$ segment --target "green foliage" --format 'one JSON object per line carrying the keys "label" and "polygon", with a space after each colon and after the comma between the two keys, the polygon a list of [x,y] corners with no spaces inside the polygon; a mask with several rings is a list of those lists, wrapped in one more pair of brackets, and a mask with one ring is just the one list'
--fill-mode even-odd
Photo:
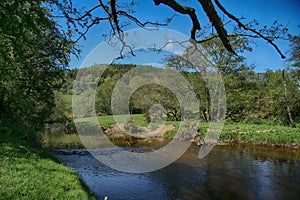
{"label": "green foliage", "polygon": [[67,121],[68,117],[72,111],[71,107],[72,105],[72,96],[67,94],[65,94],[61,91],[59,91],[54,93],[54,97],[55,105],[52,109],[52,113],[51,114],[46,120],[47,123],[55,123],[57,122],[64,123]]}
{"label": "green foliage", "polygon": [[0,134],[0,155],[1,153],[0,161],[1,165],[0,172],[0,198],[3,199],[95,199],[89,192],[87,188],[79,178],[77,174],[73,171],[56,162],[54,158],[48,153],[35,147],[27,142],[21,140],[14,136],[4,136]]}
{"label": "green foliage", "polygon": [[[275,124],[288,125],[290,122],[288,118],[288,114],[286,108],[286,101],[284,93],[284,88],[282,76],[282,71],[278,70],[279,71],[267,71],[264,73],[256,73],[252,71],[246,72],[241,72],[236,75],[229,75],[224,77],[225,85],[227,91],[226,95],[227,101],[227,120],[230,122],[242,122],[256,124]],[[299,109],[300,109],[299,103],[300,93],[296,83],[290,77],[289,72],[286,76],[288,99],[292,114],[295,119],[300,115]]]}
{"label": "green foliage", "polygon": [[57,23],[49,19],[50,11],[43,5],[43,1],[29,1],[19,0],[13,1],[5,0],[1,1],[0,20],[1,18],[0,36],[0,108],[1,112],[0,117],[0,127],[4,127],[8,120],[9,121],[24,127],[26,134],[34,132],[42,127],[51,110],[54,105],[54,90],[59,89],[63,83],[64,77],[63,69],[65,69],[69,61],[69,56],[74,50],[73,44],[66,35],[57,29]]}
{"label": "green foliage", "polygon": [[180,126],[180,122],[176,121],[168,121],[164,124],[169,125],[173,125],[175,128],[166,132],[164,135],[165,138],[171,138],[175,136],[178,131],[178,130]]}
{"label": "green foliage", "polygon": [[112,92],[116,84],[120,77],[121,77],[127,72],[135,66],[133,65],[127,65],[116,64],[109,66],[103,73],[99,81],[96,93],[96,104],[95,108],[97,113],[99,112],[103,113],[107,115],[112,114],[111,107],[111,98]]}
{"label": "green foliage", "polygon": [[[168,89],[162,86],[154,84],[150,84],[152,85],[145,85],[136,90],[131,97],[131,104],[133,108],[141,110],[146,116],[148,122],[150,122],[151,114],[155,116],[154,112],[156,112],[157,118],[163,118],[163,115],[167,115],[169,120],[170,119],[177,121],[180,120],[180,106],[178,101],[175,95]],[[162,110],[161,106],[162,106],[164,110]],[[159,107],[157,106],[160,105]],[[152,121],[154,120],[153,118]]]}
{"label": "green foliage", "polygon": [[300,66],[300,49],[299,51],[300,47],[300,35],[296,36],[292,36],[290,39],[290,56],[289,61],[291,62],[292,66],[297,67],[299,68]]}
{"label": "green foliage", "polygon": [[73,120],[67,120],[65,124],[65,133],[68,134],[77,134],[75,123]]}
{"label": "green foliage", "polygon": [[[300,35],[296,36],[294,36],[290,38],[290,52],[289,50],[290,56],[288,60],[290,65],[289,67],[289,70],[291,74],[291,78],[297,83],[299,88],[300,88]],[[300,24],[299,27],[300,29]]]}
{"label": "green foliage", "polygon": [[[257,73],[251,70],[246,71],[237,71],[234,73],[223,75],[223,80],[225,84],[227,104],[226,122],[235,122],[255,124],[274,124],[289,125],[290,122],[286,108],[286,101],[284,93],[284,88],[281,70],[275,71],[267,71],[263,73]],[[132,114],[141,113],[145,115],[146,121],[150,122],[150,111],[153,110],[156,104],[162,105],[165,110],[161,112],[161,117],[171,121],[180,120],[180,107],[176,97],[171,91],[164,87],[155,84],[151,85],[145,85],[137,89],[131,96],[129,104],[129,109]],[[102,115],[110,115],[111,111],[110,104],[112,91],[118,79],[128,70],[135,66],[119,65],[108,67],[98,84],[96,92],[95,106],[96,112]],[[191,84],[192,88],[199,100],[200,117],[201,121],[210,121],[210,95],[202,76],[200,72],[195,72],[179,71]],[[299,122],[300,118],[300,103],[299,105],[300,93],[299,88],[293,77],[292,71],[286,71],[285,76],[287,88],[289,104],[294,121]],[[70,98],[70,95],[63,95],[64,98]],[[86,109],[83,105],[82,109]]]}

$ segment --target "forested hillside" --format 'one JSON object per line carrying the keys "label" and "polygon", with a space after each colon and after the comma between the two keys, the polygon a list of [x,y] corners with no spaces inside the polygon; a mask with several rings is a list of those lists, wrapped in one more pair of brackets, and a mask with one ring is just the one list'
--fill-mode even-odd
{"label": "forested hillside", "polygon": [[[270,124],[291,125],[290,112],[293,122],[300,123],[300,94],[299,87],[294,75],[296,71],[292,70],[283,72],[282,70],[274,71],[269,70],[263,73],[258,73],[250,69],[223,75],[223,79],[226,91],[227,107],[226,122],[239,122],[255,124],[260,124],[265,123]],[[180,110],[179,103],[174,94],[168,89],[160,85],[152,84],[150,85],[144,85],[134,92],[130,100],[129,109],[132,114],[147,114],[151,106],[158,104],[162,105],[166,111],[164,114],[168,120],[180,120]],[[112,115],[111,104],[111,98],[112,92],[117,82],[125,73],[134,68],[140,66],[130,65],[115,64],[108,67],[97,83],[94,82],[99,78],[92,76],[97,73],[92,70],[97,70],[97,66],[93,66],[85,70],[89,70],[89,84],[96,84],[98,85],[95,98],[95,108],[98,115]],[[67,80],[62,90],[56,93],[56,105],[51,121],[65,121],[72,113],[71,107],[72,91],[72,87],[78,70],[71,70],[65,72]],[[205,121],[210,121],[210,99],[208,90],[200,72],[190,72],[181,70],[180,72],[189,82],[192,85],[200,104],[200,120]]]}

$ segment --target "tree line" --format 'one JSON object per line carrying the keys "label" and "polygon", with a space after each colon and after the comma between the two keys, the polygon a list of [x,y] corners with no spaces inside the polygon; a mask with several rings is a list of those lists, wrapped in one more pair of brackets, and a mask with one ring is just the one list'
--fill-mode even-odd
{"label": "tree line", "polygon": [[[18,132],[24,134],[25,138],[42,129],[45,122],[60,118],[64,120],[65,112],[69,104],[72,84],[68,83],[76,77],[76,70],[68,70],[71,55],[79,55],[77,44],[78,40],[85,37],[90,28],[104,21],[109,21],[108,38],[113,35],[122,35],[124,29],[129,21],[138,26],[144,27],[151,26],[167,26],[174,17],[168,17],[165,24],[163,20],[152,19],[146,22],[142,22],[133,14],[137,1],[119,4],[119,1],[101,1],[90,8],[82,8],[76,7],[72,0],[51,0],[47,1],[41,0],[1,0],[0,6],[0,132],[6,134]],[[175,14],[180,12],[192,20],[191,37],[197,43],[201,43],[206,51],[211,53],[212,62],[224,76],[225,83],[227,88],[228,108],[227,120],[238,121],[249,121],[264,118],[288,125],[292,120],[299,121],[299,49],[299,36],[290,36],[286,27],[277,21],[270,26],[260,26],[256,20],[243,23],[233,15],[218,1],[197,1],[204,8],[203,12],[208,16],[208,26],[200,30],[198,16],[199,14],[192,5],[184,5],[174,0],[155,1],[152,2],[158,7],[163,5],[172,8]],[[268,71],[261,74],[256,73],[245,64],[245,59],[240,55],[245,51],[251,51],[250,39],[260,38],[272,45],[281,56],[285,57],[274,42],[278,39],[290,39],[291,49],[288,62],[291,68],[284,73]],[[130,101],[130,109],[132,113],[146,112],[149,104],[159,102],[167,107],[168,117],[173,120],[179,120],[180,110],[175,106],[167,106],[171,104],[176,105],[176,100],[166,88],[145,86],[133,95]],[[110,114],[109,103],[109,95],[115,81],[127,70],[134,66],[120,66],[112,65],[98,84],[96,111],[105,114]],[[201,100],[200,113],[203,120],[209,120],[208,94],[199,75],[188,71],[193,68],[189,63],[175,57],[171,57],[166,60],[170,67],[180,71],[192,82],[197,82],[194,86]],[[219,19],[222,13],[230,20],[234,22],[235,28],[228,34],[231,29],[227,29],[224,22]],[[154,97],[150,102],[145,91],[149,91]],[[156,96],[161,93],[165,95],[159,100]],[[145,98],[138,93],[145,94]]]}
{"label": "tree line", "polygon": [[[282,70],[259,72],[250,69],[243,71],[238,71],[234,73],[224,74],[223,79],[225,85],[227,104],[226,122],[237,122],[258,124],[265,123],[271,124],[290,125],[292,122],[288,114],[290,114],[294,122],[300,123],[300,94],[299,85],[295,78],[296,71],[292,69],[285,71],[284,76]],[[155,84],[146,84],[135,91],[130,98],[129,107],[130,114],[145,114],[146,118],[149,117],[149,111],[152,106],[159,104],[165,109],[163,114],[167,120],[172,120],[177,121],[181,120],[182,109],[178,100],[172,91],[163,86]],[[92,70],[98,70],[98,66],[93,66],[87,69],[89,72],[89,84],[97,84],[95,100],[95,110],[98,115],[113,115],[111,107],[111,98],[113,90],[118,80],[126,73],[134,68],[138,68],[140,66],[124,64],[113,64],[108,67],[97,82],[97,77],[93,77],[93,74],[98,74]],[[191,85],[199,101],[199,116],[202,121],[210,121],[211,112],[210,109],[211,105],[210,98],[207,86],[200,72],[183,71],[179,71]],[[65,72],[69,80],[56,103],[64,106],[53,108],[58,118],[63,116],[61,111],[65,112],[64,120],[67,114],[72,114],[70,104],[68,112],[66,112],[66,95],[72,96],[72,85],[75,79],[71,74],[76,74],[77,70],[71,70]],[[287,102],[289,106],[289,112],[287,109]],[[149,70],[154,67],[148,66]]]}

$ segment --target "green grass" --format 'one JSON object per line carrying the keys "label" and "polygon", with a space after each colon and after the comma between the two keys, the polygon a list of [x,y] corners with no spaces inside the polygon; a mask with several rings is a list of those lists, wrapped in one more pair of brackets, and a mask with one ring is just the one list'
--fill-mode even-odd
{"label": "green grass", "polygon": [[[221,133],[219,138],[219,142],[224,143],[241,143],[255,145],[277,146],[300,147],[300,128],[293,128],[285,126],[273,125],[262,125],[240,124],[230,124],[226,123]],[[200,122],[199,125],[199,134],[200,140],[204,140],[210,123]],[[165,137],[169,138],[174,136],[176,134],[179,127],[179,122],[166,122],[175,125],[176,128],[166,133]]]}
{"label": "green grass", "polygon": [[[262,125],[240,124],[234,124],[226,123],[220,135],[219,141],[226,143],[242,143],[258,145],[265,145],[288,146],[296,146],[300,147],[300,128],[293,128],[284,126],[268,125]],[[115,123],[113,116],[102,116],[98,118],[100,124],[106,128],[110,127],[111,125]],[[166,138],[172,138],[177,132],[180,126],[180,122],[168,121],[167,120],[166,124],[171,124],[176,127],[172,130],[168,131],[164,136]],[[199,136],[202,141],[205,137],[209,123],[203,122],[199,122]],[[145,120],[144,115],[132,115],[133,120],[140,126],[147,126],[148,124]]]}
{"label": "green grass", "polygon": [[[115,122],[113,115],[107,115],[105,116],[98,116],[98,120],[101,127],[103,127],[105,129],[110,128]],[[147,123],[144,116],[142,115],[144,114],[133,114],[135,115],[131,115],[131,117],[138,126],[146,126],[150,123]],[[127,115],[125,116],[124,114],[124,117],[127,117]]]}
{"label": "green grass", "polygon": [[166,124],[169,125],[174,125],[175,128],[166,132],[164,135],[165,138],[172,138],[175,134],[176,136],[177,131],[178,131],[180,126],[180,122],[172,121],[167,121]]}
{"label": "green grass", "polygon": [[252,144],[261,145],[265,145],[288,146],[300,146],[300,128],[293,128],[284,126],[264,125],[258,125],[236,124],[226,124],[220,136],[220,141],[231,142],[238,142]]}
{"label": "green grass", "polygon": [[[293,128],[285,126],[273,125],[262,125],[240,124],[234,124],[226,123],[220,135],[219,141],[227,143],[241,143],[259,145],[270,145],[281,146],[300,147],[300,128]],[[166,124],[171,124],[175,126],[175,129],[169,131],[164,135],[166,138],[170,138],[174,136],[179,128],[181,122],[167,121]],[[210,123],[203,122],[199,122],[199,133],[200,139],[204,140],[206,133]],[[133,118],[137,124],[141,125],[144,119],[143,115],[133,115]]]}
{"label": "green grass", "polygon": [[[241,143],[254,145],[277,146],[300,147],[300,128],[293,128],[284,126],[266,125],[257,125],[233,123],[226,123],[219,138],[219,143]],[[57,137],[52,137],[55,138],[48,143],[48,148],[78,148],[82,147],[80,139],[77,135],[66,135],[64,134]],[[97,118],[101,126],[106,129],[112,126],[116,122],[111,114],[110,116],[100,116]],[[180,126],[180,122],[168,121],[164,124],[171,124],[175,126],[174,130],[167,131],[164,136],[166,138],[172,138],[177,132]],[[204,140],[210,123],[200,122],[199,125],[199,136],[200,140]],[[147,126],[149,123],[146,122],[143,115],[139,114],[140,115],[131,115],[132,119],[140,126]],[[88,122],[90,118],[85,118],[78,120],[85,122],[87,127],[94,124]],[[158,124],[153,124],[154,126]],[[51,135],[55,136],[55,134]]]}
{"label": "green grass", "polygon": [[48,153],[36,147],[32,147],[33,145],[23,140],[19,139],[15,136],[4,135],[0,135],[0,199],[77,199],[95,199],[89,192],[87,188],[79,178],[77,174],[73,171],[56,162],[54,158]]}

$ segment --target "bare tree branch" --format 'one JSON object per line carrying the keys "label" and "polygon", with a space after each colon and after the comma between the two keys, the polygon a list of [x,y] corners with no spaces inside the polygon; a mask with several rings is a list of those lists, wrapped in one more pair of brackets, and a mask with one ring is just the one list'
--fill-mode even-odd
{"label": "bare tree branch", "polygon": [[172,17],[168,18],[167,22],[166,23],[150,22],[151,21],[142,22],[135,17],[129,14],[124,11],[118,11],[117,14],[125,16],[129,19],[135,23],[139,26],[143,28],[147,25],[150,24],[150,25],[161,26],[167,26],[170,21],[177,15],[175,13]]}
{"label": "bare tree branch", "polygon": [[[273,43],[272,39],[266,37],[262,34],[260,33],[256,30],[249,27],[244,24],[236,17],[230,13],[222,6],[218,0],[215,0],[216,5],[218,6],[220,10],[230,18],[235,21],[238,25],[240,27],[244,29],[252,32],[259,36],[261,38],[265,40],[273,46],[280,55],[282,59],[285,59],[286,57],[280,50],[277,45]],[[204,1],[206,0],[202,0]]]}
{"label": "bare tree branch", "polygon": [[85,36],[91,27],[92,28],[96,23],[97,25],[100,21],[104,20],[108,20],[111,18],[107,17],[109,18],[97,18],[99,17],[95,18],[95,20],[93,20],[91,24],[87,25],[86,24],[86,28],[84,32],[80,33],[79,37],[73,42],[76,43],[80,40],[80,39],[85,37]]}
{"label": "bare tree branch", "polygon": [[111,14],[113,22],[114,22],[115,28],[119,34],[121,31],[118,20],[118,17],[116,9],[116,0],[110,0]]}
{"label": "bare tree branch", "polygon": [[[260,38],[272,45],[284,60],[285,56],[280,50],[278,46],[273,42],[277,39],[282,39],[281,33],[286,33],[285,31],[278,28],[278,24],[268,29],[266,27],[260,30],[253,28],[252,24],[243,24],[240,19],[227,11],[218,0],[198,0],[208,18],[211,23],[211,27],[202,27],[203,31],[209,28],[215,29],[218,34],[212,34],[203,39],[198,39],[202,36],[200,34],[201,28],[195,8],[183,5],[176,0],[152,0],[156,6],[163,4],[171,8],[177,13],[188,15],[192,23],[192,27],[190,33],[191,43],[203,43],[216,38],[219,37],[226,50],[236,55],[236,49],[233,49],[231,42],[232,37],[237,36],[256,38]],[[68,29],[70,37],[75,37],[80,36],[74,41],[76,42],[85,36],[92,26],[96,25],[101,21],[106,21],[110,24],[109,37],[117,35],[119,39],[124,38],[118,34],[122,34],[122,29],[129,23],[133,23],[138,26],[143,28],[147,28],[147,25],[162,26],[167,26],[176,14],[164,21],[151,21],[151,20],[144,22],[132,14],[132,9],[135,1],[120,4],[118,0],[107,0],[109,1],[98,0],[98,3],[90,8],[80,13],[72,4],[72,0],[49,0],[50,3],[56,6],[59,15],[57,16],[52,15],[56,10],[54,12],[50,12],[49,17],[54,18],[65,18],[67,21]],[[227,32],[228,30],[224,26],[228,23],[223,22],[216,8],[228,18],[230,22],[236,23],[235,28],[238,28],[232,32]],[[206,36],[210,33],[206,32],[203,36]],[[125,17],[126,23],[122,23]],[[254,26],[259,25],[254,22]],[[100,17],[98,11],[100,11],[101,15]]]}
{"label": "bare tree branch", "polygon": [[232,47],[229,41],[228,36],[226,29],[225,29],[222,21],[218,15],[216,10],[215,10],[214,6],[211,1],[212,0],[198,0],[199,2],[202,6],[212,24],[215,28],[224,46],[228,51],[233,53],[236,54],[232,48]]}
{"label": "bare tree branch", "polygon": [[[236,33],[234,34],[229,34],[228,37],[229,39],[235,37],[247,37],[256,39],[261,38],[257,35],[248,34],[240,33]],[[207,42],[211,40],[220,37],[216,34],[214,34],[201,40],[196,40],[196,43],[200,43],[199,44]]]}
{"label": "bare tree branch", "polygon": [[195,12],[195,9],[190,7],[180,5],[179,3],[174,0],[154,0],[155,5],[164,4],[170,7],[177,12],[182,14],[186,14],[189,15],[192,21],[193,25],[191,31],[191,39],[195,40],[195,37],[196,31],[201,29],[200,24],[198,20],[197,16]]}
{"label": "bare tree branch", "polygon": [[93,11],[101,7],[101,5],[97,5],[87,11],[82,15],[76,18],[70,18],[73,20],[81,20],[85,18],[86,17],[90,16]]}

